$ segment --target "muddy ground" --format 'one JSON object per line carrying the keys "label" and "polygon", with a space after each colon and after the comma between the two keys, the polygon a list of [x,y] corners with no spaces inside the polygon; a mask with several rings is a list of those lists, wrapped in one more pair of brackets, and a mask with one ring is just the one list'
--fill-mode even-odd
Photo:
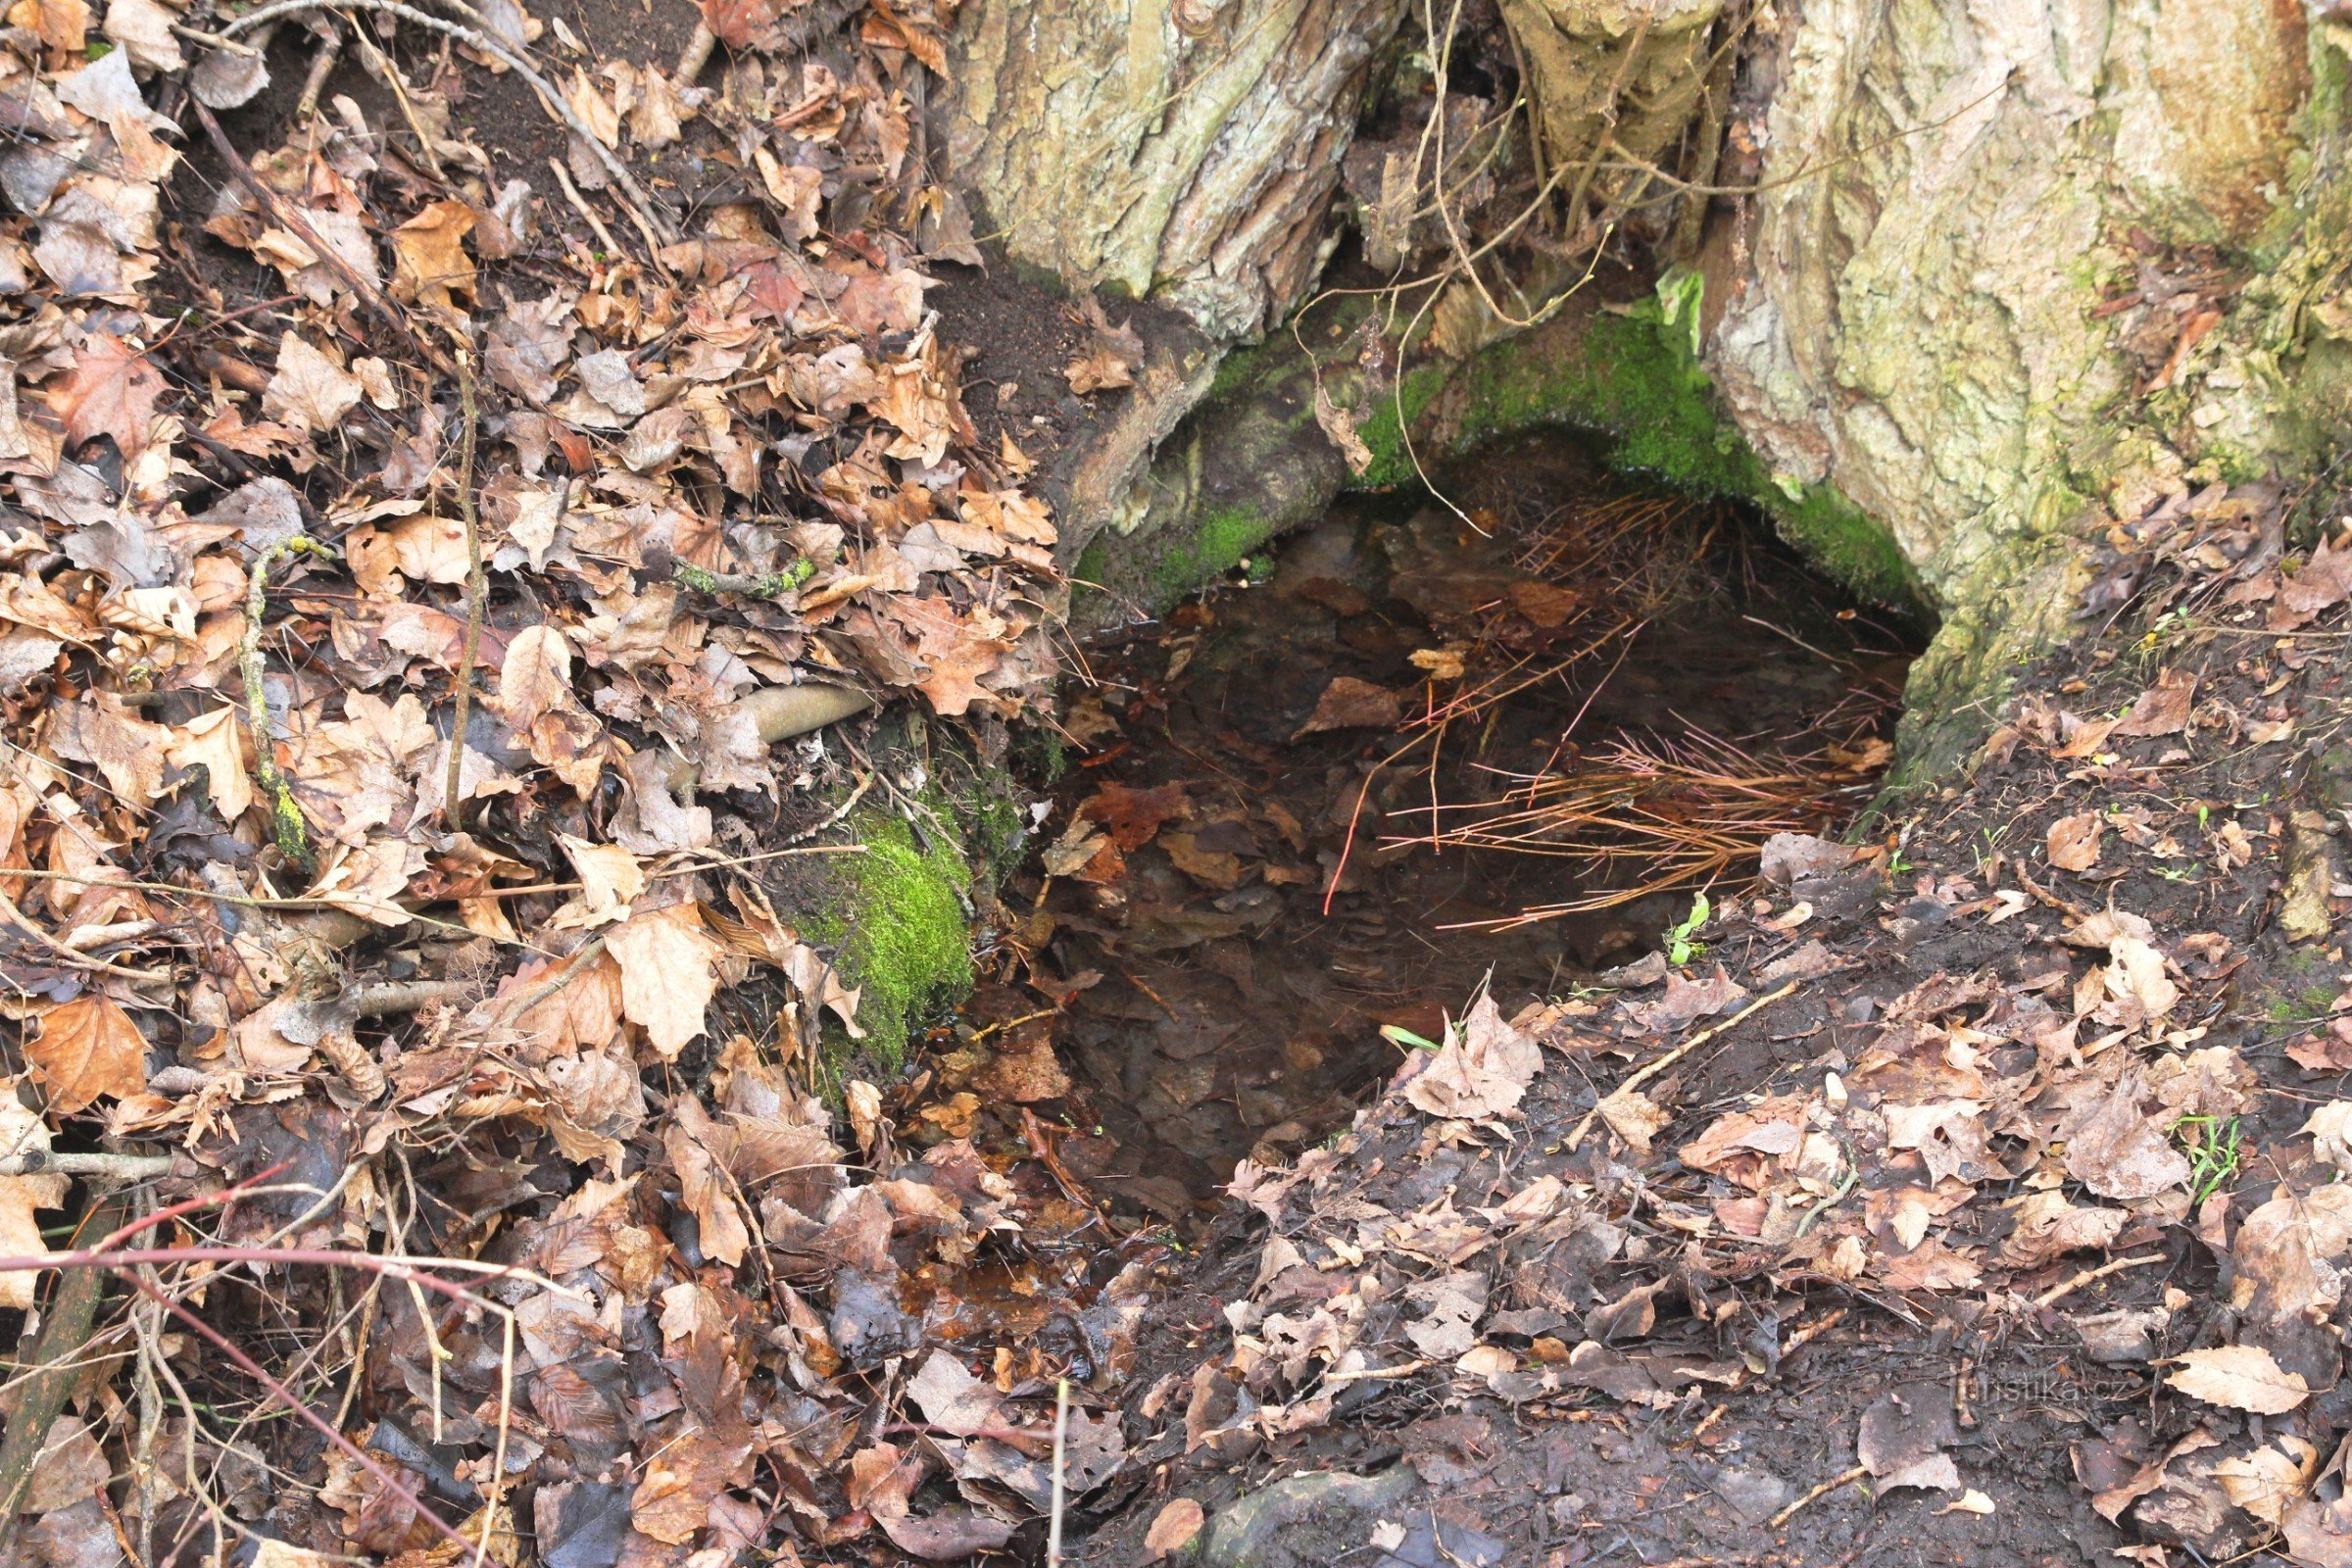
{"label": "muddy ground", "polygon": [[[2326,1498],[2343,1414],[2331,1293],[2303,1294],[2299,1328],[2265,1316],[2280,1290],[2269,1238],[2336,1173],[2304,1123],[2341,1094],[2352,1058],[2329,1020],[2346,1004],[2332,842],[2345,804],[2340,610],[2312,625],[2277,605],[2260,531],[2180,519],[2231,556],[2186,571],[2125,559],[2102,586],[2143,597],[2022,682],[1969,776],[1870,824],[1851,864],[1786,865],[1711,929],[1706,954],[1673,973],[1556,989],[1538,1006],[1498,967],[1491,995],[1541,1048],[1524,1100],[1499,1117],[1448,1120],[1414,1100],[1415,1059],[1347,1134],[1292,1164],[1246,1167],[1200,1265],[1154,1312],[1143,1359],[1167,1374],[1126,1404],[1148,1474],[1082,1561],[1139,1562],[1150,1523],[1203,1508],[1205,1560],[1223,1563],[2065,1563],[2343,1560]],[[2087,1122],[2067,1146],[2036,1108],[2105,1082],[2136,1033],[2112,1006],[2098,938],[2118,911],[2145,919],[2173,993],[2124,1094],[2165,1170],[2137,1187],[2093,1160]],[[2184,1373],[2257,1346],[2310,1390],[2269,1405]],[[1887,1147],[1909,1100],[1945,1107],[1962,1095],[2003,1133]],[[1644,1086],[1656,1118],[1592,1116],[1597,1098],[1677,1043],[1699,1048]],[[1767,1172],[1809,1157],[1795,1128],[1826,1131],[1847,1150],[1791,1186]],[[2055,1247],[2035,1195],[2057,1193],[2068,1223],[2104,1204],[2108,1216]],[[2190,1061],[2203,1096],[2135,1096]],[[1780,1140],[1755,1133],[1781,1105],[1812,1106]]]}

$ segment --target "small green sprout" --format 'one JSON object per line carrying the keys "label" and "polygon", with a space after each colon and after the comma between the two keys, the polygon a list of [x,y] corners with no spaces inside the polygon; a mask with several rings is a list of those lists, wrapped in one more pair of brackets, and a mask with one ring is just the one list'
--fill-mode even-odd
{"label": "small green sprout", "polygon": [[1675,966],[1685,965],[1705,952],[1705,946],[1692,939],[1711,917],[1711,905],[1705,893],[1700,891],[1694,898],[1690,912],[1683,921],[1665,932],[1668,961]]}

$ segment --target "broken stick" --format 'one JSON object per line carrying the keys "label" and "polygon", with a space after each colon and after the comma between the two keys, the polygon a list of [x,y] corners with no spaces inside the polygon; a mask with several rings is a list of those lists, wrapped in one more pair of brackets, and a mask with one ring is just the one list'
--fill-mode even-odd
{"label": "broken stick", "polygon": [[[1749,1004],[1732,1017],[1703,1030],[1653,1062],[1632,1074],[1612,1092],[1612,1096],[1631,1092],[1658,1075],[1704,1043],[1739,1024],[1769,1004],[1785,998],[1796,990],[1799,982],[1792,980]],[[1599,1114],[1597,1105],[1581,1119],[1563,1146],[1567,1152],[1574,1153]]]}

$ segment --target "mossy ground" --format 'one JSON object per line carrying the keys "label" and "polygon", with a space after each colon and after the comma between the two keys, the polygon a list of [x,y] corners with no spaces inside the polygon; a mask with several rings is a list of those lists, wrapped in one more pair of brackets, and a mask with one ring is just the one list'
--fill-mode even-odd
{"label": "mossy ground", "polygon": [[864,853],[851,858],[842,905],[822,918],[819,933],[838,943],[843,973],[860,989],[857,1017],[865,1033],[864,1054],[895,1069],[913,1025],[927,1013],[955,1004],[972,984],[967,899],[975,875],[962,841],[949,838],[923,845],[906,820],[874,809],[861,809],[849,820]]}

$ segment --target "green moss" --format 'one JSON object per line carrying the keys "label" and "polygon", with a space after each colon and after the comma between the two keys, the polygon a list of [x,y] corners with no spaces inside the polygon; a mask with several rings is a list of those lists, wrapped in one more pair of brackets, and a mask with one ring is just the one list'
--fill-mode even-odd
{"label": "green moss", "polygon": [[899,1065],[911,1029],[924,1015],[957,1002],[973,984],[965,897],[973,879],[960,843],[949,838],[923,845],[906,821],[876,809],[863,809],[849,819],[864,853],[849,858],[843,903],[817,921],[818,935],[839,946],[842,971],[860,991],[857,1017],[866,1036],[864,1052],[890,1070]]}
{"label": "green moss", "polygon": [[1261,511],[1248,506],[1229,506],[1211,511],[1187,541],[1171,546],[1152,572],[1155,603],[1168,604],[1237,566],[1276,531],[1278,520]]}

